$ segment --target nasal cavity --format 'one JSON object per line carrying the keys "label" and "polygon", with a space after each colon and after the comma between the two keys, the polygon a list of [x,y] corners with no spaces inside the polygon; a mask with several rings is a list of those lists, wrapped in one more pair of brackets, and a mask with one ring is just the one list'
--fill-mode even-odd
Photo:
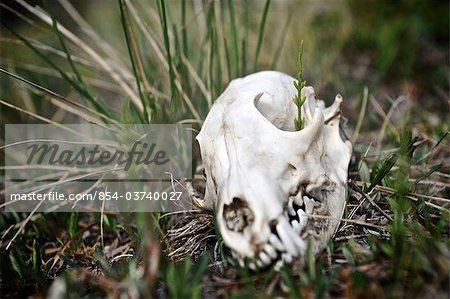
{"label": "nasal cavity", "polygon": [[231,204],[228,205],[224,205],[223,214],[223,218],[228,230],[240,233],[243,232],[246,227],[251,226],[254,220],[254,216],[246,201],[243,200],[237,197],[234,197]]}

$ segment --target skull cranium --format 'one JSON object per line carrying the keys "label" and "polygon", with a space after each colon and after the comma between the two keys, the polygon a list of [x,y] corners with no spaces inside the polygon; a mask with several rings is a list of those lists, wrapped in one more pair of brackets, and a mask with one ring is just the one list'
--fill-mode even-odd
{"label": "skull cranium", "polygon": [[342,97],[338,94],[332,106],[325,108],[323,102],[315,99],[314,88],[305,86],[301,92],[307,99],[301,109],[305,127],[297,132],[293,123],[298,111],[291,98],[297,93],[293,84],[294,78],[279,72],[265,71],[234,80],[213,105],[197,137],[200,147],[206,178],[206,189],[203,207],[215,208],[217,223],[224,242],[238,259],[246,258],[253,260],[252,267],[264,267],[279,261],[291,262],[293,258],[302,258],[306,252],[307,240],[311,241],[312,251],[316,253],[323,249],[335,232],[344,208],[348,167],[352,148],[349,141],[343,141],[339,131]]}

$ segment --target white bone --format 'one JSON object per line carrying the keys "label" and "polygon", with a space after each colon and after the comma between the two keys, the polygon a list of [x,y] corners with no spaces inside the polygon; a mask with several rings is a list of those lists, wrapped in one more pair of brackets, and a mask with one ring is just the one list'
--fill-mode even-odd
{"label": "white bone", "polygon": [[273,259],[274,259],[278,256],[277,255],[276,251],[274,247],[268,243],[267,242],[264,246],[264,251]]}
{"label": "white bone", "polygon": [[[296,92],[293,78],[280,72],[267,71],[257,73],[232,81],[212,107],[197,137],[206,174],[206,186],[205,197],[201,204],[208,208],[215,208],[218,227],[225,244],[240,257],[246,257],[266,264],[268,259],[278,264],[280,262],[269,258],[278,256],[275,249],[281,252],[281,258],[288,263],[295,257],[305,256],[307,237],[311,240],[313,253],[323,250],[336,229],[344,207],[348,168],[352,149],[350,142],[342,140],[339,130],[339,123],[343,98],[338,94],[333,104],[327,109],[322,101],[316,100],[314,89],[308,86],[301,91],[306,100],[301,109],[305,127],[299,131],[295,130],[294,121],[298,113],[292,99]],[[331,219],[325,220],[307,216],[318,211]],[[325,225],[323,229],[317,230],[319,234],[311,233],[318,225]],[[289,217],[298,217],[300,221],[294,220],[293,225],[289,222]],[[267,255],[261,253],[263,248],[270,248]],[[293,210],[293,203],[302,208],[297,211]],[[226,225],[237,222],[241,225]],[[233,210],[243,210],[239,214]]]}
{"label": "white bone", "polygon": [[270,258],[266,253],[262,252],[261,251],[259,256],[261,261],[262,261],[264,265],[269,265],[271,263],[271,259]]}
{"label": "white bone", "polygon": [[295,245],[296,245],[294,241],[291,237],[289,233],[290,228],[287,224],[283,223],[279,223],[276,227],[278,235],[279,235],[282,242],[287,252],[293,256],[297,256],[298,252],[298,251]]}

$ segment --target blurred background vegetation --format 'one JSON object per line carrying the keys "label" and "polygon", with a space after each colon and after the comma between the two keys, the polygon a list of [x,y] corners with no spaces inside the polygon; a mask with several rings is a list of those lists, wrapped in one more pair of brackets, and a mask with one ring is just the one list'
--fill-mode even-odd
{"label": "blurred background vegetation", "polygon": [[[236,296],[240,293],[279,294],[302,297],[317,295],[364,296],[414,295],[414,291],[448,290],[448,204],[449,192],[448,128],[449,106],[449,2],[443,1],[409,0],[390,1],[358,0],[336,1],[126,1],[30,1],[13,0],[1,2],[0,60],[1,124],[47,122],[66,123],[101,122],[140,123],[191,123],[198,130],[211,105],[232,79],[261,70],[272,69],[295,75],[297,71],[296,57],[300,40],[304,40],[303,75],[309,85],[313,85],[318,96],[330,104],[337,92],[344,96],[345,130],[356,146],[350,177],[394,218],[391,222],[379,215],[370,223],[384,226],[386,231],[375,233],[351,231],[372,236],[359,243],[342,234],[315,266],[310,264],[307,272],[294,276],[270,273],[264,276],[243,273],[233,276],[217,270],[212,251],[194,262],[187,259],[177,265],[165,259],[158,241],[172,221],[162,215],[125,217],[120,215],[50,214],[27,215],[1,213],[2,294],[19,297],[28,294],[46,294],[52,281],[58,277],[51,290],[69,296],[103,296],[120,293],[178,297],[200,296],[205,285],[211,294]],[[353,216],[366,221],[376,208],[370,204]],[[439,209],[431,211],[422,195],[439,197]],[[356,189],[352,187],[349,208],[359,203]],[[275,279],[282,280],[279,287],[264,288]],[[99,222],[104,223],[105,232],[100,239]],[[16,75],[35,84],[31,85],[7,73]],[[408,197],[410,192],[416,193],[414,204]],[[207,268],[215,274],[206,276]]]}
{"label": "blurred background vegetation", "polygon": [[[355,105],[365,85],[377,95],[382,94],[393,98],[401,94],[407,94],[423,108],[430,108],[436,113],[445,113],[447,105],[446,97],[449,91],[449,33],[449,7],[447,1],[404,1],[392,3],[385,1],[271,1],[267,15],[264,15],[265,1],[210,2],[206,1],[166,1],[166,24],[162,25],[156,3],[133,1],[132,24],[146,79],[156,90],[148,95],[159,105],[165,107],[168,98],[174,98],[172,108],[177,107],[183,92],[190,98],[202,119],[208,111],[207,103],[218,96],[230,80],[259,70],[274,69],[291,74],[297,73],[295,59],[300,39],[305,40],[304,59],[304,76],[322,98],[330,102],[336,92],[342,93],[345,98],[351,98]],[[51,9],[60,22],[101,55],[106,51],[106,60],[124,73],[118,73],[136,90],[119,8],[115,1],[70,1],[87,23],[77,23],[57,1],[50,1]],[[44,61],[3,27],[2,34],[2,65],[35,82],[66,96],[73,91],[73,86],[66,84]],[[64,53],[55,53],[61,46],[58,35],[13,0],[2,6],[2,20],[24,36],[48,46],[42,52],[68,72],[69,64]],[[76,44],[66,41],[66,45],[74,57],[81,60],[78,67],[95,94],[119,111],[128,95],[88,56]],[[162,119],[173,121],[194,117],[184,105],[176,114],[165,115],[166,108],[159,112]],[[181,88],[171,88],[170,73],[161,56],[168,62],[168,46],[172,65],[180,80]],[[12,83],[2,76],[3,97],[15,94]],[[203,83],[203,93],[188,68],[192,68]],[[15,116],[11,119],[4,117],[3,121],[15,122]],[[39,0],[30,3],[46,7]],[[32,100],[31,104],[38,109],[40,105]],[[12,13],[10,7],[18,12],[19,16]],[[261,25],[264,17],[265,23],[262,31]],[[23,97],[9,96],[18,100]]]}

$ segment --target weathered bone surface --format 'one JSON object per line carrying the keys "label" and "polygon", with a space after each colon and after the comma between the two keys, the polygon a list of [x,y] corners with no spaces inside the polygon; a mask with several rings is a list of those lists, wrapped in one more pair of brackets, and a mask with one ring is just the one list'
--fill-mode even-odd
{"label": "weathered bone surface", "polygon": [[292,77],[279,72],[263,71],[232,81],[212,107],[197,138],[199,143],[206,177],[206,188],[205,197],[201,204],[206,208],[215,208],[219,228],[225,244],[232,250],[234,257],[241,261],[245,258],[251,259],[250,268],[263,268],[275,263],[290,262],[294,259],[301,260],[306,252],[309,239],[314,253],[321,251],[335,232],[344,208],[348,167],[352,148],[350,142],[342,140],[339,131],[342,97],[337,95],[332,106],[325,108],[324,103],[316,99],[313,87],[304,87],[301,93],[307,97],[302,109],[305,126],[301,131],[294,131],[294,120],[297,115],[297,108],[291,99],[296,93]]}

